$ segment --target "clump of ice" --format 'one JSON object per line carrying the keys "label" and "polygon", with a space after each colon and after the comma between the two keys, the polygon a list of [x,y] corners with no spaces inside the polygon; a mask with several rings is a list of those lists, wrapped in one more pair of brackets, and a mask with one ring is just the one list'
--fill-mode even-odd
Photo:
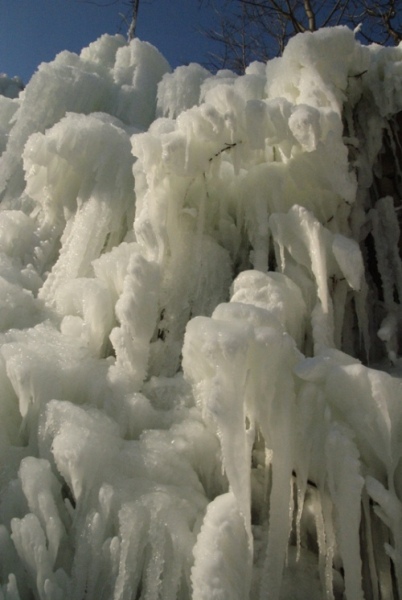
{"label": "clump of ice", "polygon": [[187,66],[183,66],[176,68],[174,72],[165,74],[158,86],[157,109],[158,116],[171,118],[175,118],[183,111],[199,104],[202,83],[210,77],[210,73],[200,65],[193,63]]}
{"label": "clump of ice", "polygon": [[111,600],[193,600],[261,598],[275,600],[394,598],[402,596],[402,450],[401,318],[402,272],[399,245],[398,180],[385,171],[382,146],[391,146],[395,172],[400,173],[398,138],[395,132],[402,79],[399,49],[362,47],[346,27],[295,36],[281,57],[266,64],[253,63],[242,77],[226,70],[213,75],[194,63],[171,72],[165,60],[152,45],[135,40],[127,45],[121,36],[104,36],[77,55],[65,52],[40,68],[19,98],[0,97],[0,194],[0,598],[18,600]]}
{"label": "clump of ice", "polygon": [[69,112],[88,114],[95,112],[103,112],[123,120],[125,127],[147,128],[155,117],[157,84],[165,73],[170,70],[168,63],[154,47],[147,43],[136,40],[130,46],[126,46],[124,37],[105,35],[87,49],[83,50],[80,56],[66,51],[59,53],[53,62],[41,64],[26,88],[19,107],[19,116],[9,135],[8,143],[0,167],[0,193],[3,198],[3,203],[16,201],[25,188],[23,173],[21,167],[21,158],[24,147],[30,135],[36,132],[43,132],[57,123]]}

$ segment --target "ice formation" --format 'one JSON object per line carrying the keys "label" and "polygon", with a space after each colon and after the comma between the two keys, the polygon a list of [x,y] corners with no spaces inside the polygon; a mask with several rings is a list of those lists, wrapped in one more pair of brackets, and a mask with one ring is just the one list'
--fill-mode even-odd
{"label": "ice formation", "polygon": [[77,55],[63,51],[51,64],[42,64],[18,98],[0,97],[0,392],[0,599],[5,600],[255,600],[383,600],[402,598],[402,349],[402,269],[399,241],[401,198],[402,48],[362,47],[349,29],[341,27],[293,37],[282,58],[250,65],[243,77],[224,70],[213,76],[197,64],[173,71],[155,48],[136,39],[128,45],[120,36],[104,36]]}

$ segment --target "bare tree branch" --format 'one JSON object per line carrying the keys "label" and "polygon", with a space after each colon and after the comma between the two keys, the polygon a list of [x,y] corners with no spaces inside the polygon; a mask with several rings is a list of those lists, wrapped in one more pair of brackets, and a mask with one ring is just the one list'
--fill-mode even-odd
{"label": "bare tree branch", "polygon": [[[307,31],[314,31],[323,27],[344,24],[354,29],[361,24],[361,29],[357,36],[364,42],[376,42],[380,44],[399,44],[402,40],[402,0],[230,0],[224,4],[224,9],[215,9],[221,24],[221,29],[215,29],[211,39],[218,42],[222,49],[222,54],[215,52],[213,61],[221,67],[228,67],[241,72],[245,65],[254,60],[266,60],[282,53],[289,39],[295,34]],[[199,1],[213,5],[214,0],[200,0]]]}
{"label": "bare tree branch", "polygon": [[131,22],[128,30],[127,37],[128,41],[131,41],[135,36],[136,27],[138,18],[139,2],[141,0],[132,0],[130,4],[131,4]]}
{"label": "bare tree branch", "polygon": [[77,1],[95,5],[101,7],[106,7],[114,5],[122,4],[128,8],[127,14],[121,14],[123,21],[127,23],[128,27],[127,34],[127,38],[130,42],[135,36],[136,29],[138,17],[139,6],[140,0],[108,0],[104,1],[100,0],[75,0]]}
{"label": "bare tree branch", "polygon": [[88,4],[92,4],[101,7],[106,7],[114,5],[119,3],[120,0],[111,0],[107,2],[100,2],[97,0],[77,0],[75,1],[80,1],[85,3]]}
{"label": "bare tree branch", "polygon": [[304,5],[307,17],[308,18],[309,28],[310,31],[315,31],[316,29],[316,21],[315,14],[312,8],[311,1],[309,0],[304,0]]}

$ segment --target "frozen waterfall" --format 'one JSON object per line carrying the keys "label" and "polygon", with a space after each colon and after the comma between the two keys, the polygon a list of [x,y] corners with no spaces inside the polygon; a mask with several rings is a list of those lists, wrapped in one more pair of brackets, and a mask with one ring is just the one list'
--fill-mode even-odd
{"label": "frozen waterfall", "polygon": [[195,63],[172,71],[155,47],[135,39],[128,46],[121,36],[104,36],[77,55],[64,51],[50,64],[42,64],[19,97],[0,96],[0,600],[402,600],[402,273],[400,234],[402,197],[402,48],[363,47],[346,27],[295,36],[280,59],[250,65],[243,77],[226,70],[213,75]]}

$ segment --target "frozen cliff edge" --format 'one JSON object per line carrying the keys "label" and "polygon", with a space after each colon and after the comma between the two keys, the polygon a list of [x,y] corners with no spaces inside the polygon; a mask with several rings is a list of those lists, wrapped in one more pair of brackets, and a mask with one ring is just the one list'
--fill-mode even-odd
{"label": "frozen cliff edge", "polygon": [[63,51],[51,64],[42,64],[18,99],[0,98],[0,468],[0,600],[213,600],[402,599],[402,430],[401,329],[402,267],[399,245],[402,180],[401,176],[402,48],[363,47],[346,27],[293,37],[282,58],[250,65],[243,77],[224,70],[213,76],[195,63],[171,72],[164,58],[149,44],[135,40],[127,45],[121,36],[104,36],[77,55]]}

